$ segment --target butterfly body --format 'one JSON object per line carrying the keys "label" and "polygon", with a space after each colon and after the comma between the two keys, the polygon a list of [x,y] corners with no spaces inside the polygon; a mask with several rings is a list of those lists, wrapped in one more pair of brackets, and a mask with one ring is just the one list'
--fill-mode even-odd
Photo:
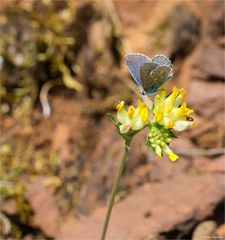
{"label": "butterfly body", "polygon": [[161,87],[165,82],[172,78],[173,75],[172,70],[172,65],[170,60],[166,57],[162,55],[157,55],[153,58],[151,59],[145,55],[144,54],[136,53],[132,53],[134,54],[129,54],[125,56],[125,60],[128,66],[130,72],[132,76],[137,84],[143,95],[147,95],[150,96],[155,94]]}

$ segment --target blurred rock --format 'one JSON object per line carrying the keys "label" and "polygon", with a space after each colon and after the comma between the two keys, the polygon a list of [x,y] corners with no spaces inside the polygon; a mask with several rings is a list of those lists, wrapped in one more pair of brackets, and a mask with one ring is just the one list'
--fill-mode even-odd
{"label": "blurred rock", "polygon": [[206,82],[194,80],[192,80],[188,89],[187,102],[195,109],[201,113],[203,110],[207,111],[208,109],[206,104],[208,104],[213,101],[218,101],[218,103],[223,104],[225,96],[224,95],[224,84],[220,82]]}
{"label": "blurred rock", "polygon": [[108,13],[100,5],[96,5],[91,11],[96,18],[87,26],[86,30],[87,38],[79,52],[77,60],[77,64],[79,65],[78,77],[84,86],[84,91],[80,93],[80,98],[82,98],[85,105],[83,109],[83,113],[91,115],[100,116],[107,111],[112,110],[115,103],[115,99],[120,99],[122,95],[124,100],[131,100],[131,92],[129,88],[125,87],[123,82],[119,77],[119,69],[117,68],[120,64],[121,54],[119,50],[121,47],[120,35],[116,35],[114,26],[109,18]]}
{"label": "blurred rock", "polygon": [[151,181],[161,182],[162,181],[166,181],[169,179],[177,177],[177,176],[185,174],[185,172],[187,172],[191,165],[191,163],[188,158],[180,157],[180,158],[175,164],[169,160],[167,156],[166,156],[162,158],[154,157],[154,161],[151,162],[152,166],[153,164],[152,169],[150,173],[150,177]]}
{"label": "blurred rock", "polygon": [[[186,152],[185,153],[194,148],[195,148],[195,146],[192,142],[190,138],[186,138],[181,136],[178,138],[173,139],[173,140],[170,146],[171,146],[171,147],[174,151],[182,154],[182,152]],[[190,132],[188,133],[184,133],[190,135],[192,136]]]}
{"label": "blurred rock", "polygon": [[53,134],[52,141],[53,139],[52,147],[53,151],[58,151],[61,159],[62,161],[70,159],[71,155],[71,152],[69,146],[69,140],[70,136],[69,132],[69,128],[66,124],[62,123],[59,123],[56,127],[56,128]]}
{"label": "blurred rock", "polygon": [[[178,234],[181,238],[185,232],[190,231],[197,222],[201,221],[212,214],[217,205],[225,197],[224,186],[225,185],[223,176],[219,174],[210,174],[212,175],[193,176],[183,175],[170,180],[159,183],[146,184],[135,191],[122,201],[114,206],[107,235],[107,239],[155,239],[162,235],[166,236],[167,232],[174,231],[174,240]],[[57,239],[99,239],[106,211],[106,208],[100,208],[93,213],[89,218],[84,218],[79,221],[74,221],[70,219],[68,222],[64,221]]]}
{"label": "blurred rock", "polygon": [[15,200],[11,199],[10,199],[6,201],[3,201],[3,203],[1,203],[1,211],[2,211],[9,215],[12,215],[17,213],[18,209],[17,205]]}
{"label": "blurred rock", "polygon": [[[103,130],[99,133],[99,137],[98,144],[92,151],[92,153],[89,157],[89,163],[86,167],[86,175],[85,192],[80,199],[77,205],[78,209],[82,209],[82,213],[89,213],[94,207],[105,205],[109,196],[110,196],[114,181],[118,168],[120,161],[123,148],[123,141],[115,130],[113,125],[108,119],[104,119],[101,124]],[[129,153],[127,163],[125,167],[123,178],[121,184],[121,190],[129,191],[130,188],[140,184],[144,178],[148,178],[151,166],[146,166],[148,164],[148,156],[147,158],[148,149],[143,143],[145,139],[145,133],[143,132],[136,136],[131,144],[131,149]],[[136,168],[144,166],[147,168],[144,170],[140,171]],[[135,176],[136,170],[138,170],[138,176]],[[132,184],[137,183],[134,185]]]}
{"label": "blurred rock", "polygon": [[207,121],[200,122],[197,126],[192,129],[190,133],[190,137],[192,140],[194,142],[200,147],[204,149],[205,148],[216,148],[223,147],[224,143],[224,127],[216,124],[212,121],[208,120],[209,121],[205,120]]}
{"label": "blurred rock", "polygon": [[216,236],[217,236],[222,239],[225,238],[225,224],[223,224],[217,228],[215,232]]}
{"label": "blurred rock", "polygon": [[204,171],[205,165],[209,164],[210,160],[210,159],[205,156],[198,156],[194,159],[193,163],[193,167],[197,172],[201,172],[202,173]]}
{"label": "blurred rock", "polygon": [[200,23],[198,17],[189,7],[187,4],[180,4],[175,7],[171,13],[170,28],[170,33],[169,31],[170,36],[168,41],[169,55],[172,61],[173,61],[177,58],[183,58],[194,48],[198,41],[200,36]]}
{"label": "blurred rock", "polygon": [[51,237],[56,235],[58,230],[59,230],[60,224],[60,214],[54,198],[52,194],[44,187],[42,185],[41,181],[37,180],[39,181],[32,183],[26,195],[28,200],[34,211],[36,217],[39,223],[40,227],[46,235],[51,236]]}
{"label": "blurred rock", "polygon": [[214,41],[219,37],[225,35],[225,21],[224,23],[225,13],[224,3],[223,1],[219,1],[215,0],[208,3],[207,16],[207,20],[206,27],[204,33],[204,35],[209,37],[210,38]]}
{"label": "blurred rock", "polygon": [[200,157],[202,156],[197,157],[194,161],[194,165],[197,170],[201,172],[214,173],[224,173],[225,171],[224,165],[225,163],[225,156],[223,155],[222,155],[218,157],[213,157],[215,158],[211,159],[204,157]]}
{"label": "blurred rock", "polygon": [[225,111],[220,111],[220,112],[216,114],[214,120],[217,125],[221,126],[222,129],[222,127],[225,128],[225,120],[224,122],[225,118]]}
{"label": "blurred rock", "polygon": [[204,41],[204,39],[201,43],[201,47],[200,47],[198,56],[197,57],[194,65],[202,71],[203,71],[203,76],[206,75],[208,80],[213,80],[217,79],[220,80],[224,80],[225,78],[225,73],[224,68],[225,64],[224,53],[224,49],[222,48],[217,44],[213,41]]}
{"label": "blurred rock", "polygon": [[198,240],[206,238],[209,238],[210,239],[215,231],[217,226],[216,223],[217,222],[212,221],[208,220],[210,221],[204,221],[197,225],[195,228],[192,236],[192,240]]}
{"label": "blurred rock", "polygon": [[214,126],[214,127],[207,131],[197,137],[192,137],[192,138],[196,144],[200,147],[204,149],[207,148],[222,148],[224,144],[224,128],[219,128],[221,127]]}

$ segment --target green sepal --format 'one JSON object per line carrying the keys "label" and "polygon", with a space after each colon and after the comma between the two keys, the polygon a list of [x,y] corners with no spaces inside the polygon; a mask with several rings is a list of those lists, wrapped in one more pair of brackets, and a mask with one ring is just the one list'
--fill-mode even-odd
{"label": "green sepal", "polygon": [[179,138],[169,129],[168,128],[167,133],[168,133],[170,138]]}
{"label": "green sepal", "polygon": [[154,122],[149,124],[149,128],[153,128],[154,127],[160,129],[166,128],[162,125],[161,126],[158,122]]}
{"label": "green sepal", "polygon": [[118,130],[118,124],[115,119],[111,113],[107,113],[108,117],[110,120],[114,125]]}
{"label": "green sepal", "polygon": [[148,144],[151,156],[152,155],[154,155],[155,154],[155,150],[151,145],[149,142]]}

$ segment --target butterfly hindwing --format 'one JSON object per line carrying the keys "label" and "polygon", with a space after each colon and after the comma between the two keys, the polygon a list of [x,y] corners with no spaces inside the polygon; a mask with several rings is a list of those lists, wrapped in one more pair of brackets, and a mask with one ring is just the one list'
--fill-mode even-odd
{"label": "butterfly hindwing", "polygon": [[140,69],[140,75],[142,84],[145,89],[149,88],[151,84],[150,77],[150,75],[154,68],[155,69],[158,65],[158,64],[150,62],[151,63],[145,63]]}
{"label": "butterfly hindwing", "polygon": [[136,53],[132,53],[134,54],[129,54],[125,56],[125,60],[128,66],[130,72],[135,81],[138,85],[140,85],[142,84],[140,74],[140,69],[142,65],[151,61],[151,59],[146,56],[147,55]]}
{"label": "butterfly hindwing", "polygon": [[172,67],[172,63],[171,62],[168,58],[162,55],[156,55],[153,59],[152,57],[152,62],[159,64],[161,66],[163,66]]}
{"label": "butterfly hindwing", "polygon": [[157,68],[153,69],[153,70],[150,75],[150,77],[148,83],[145,84],[144,88],[148,94],[151,94],[158,90],[168,79],[171,73],[171,68],[166,66],[158,66]]}

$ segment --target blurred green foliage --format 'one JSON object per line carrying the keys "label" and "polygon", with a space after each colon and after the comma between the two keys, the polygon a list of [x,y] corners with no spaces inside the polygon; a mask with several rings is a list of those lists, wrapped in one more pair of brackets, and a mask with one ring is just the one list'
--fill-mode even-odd
{"label": "blurred green foliage", "polygon": [[51,80],[62,82],[66,87],[81,91],[82,85],[75,80],[76,71],[75,52],[76,41],[74,34],[71,30],[76,12],[76,7],[73,1],[54,1],[40,0],[22,7],[17,1],[9,5],[2,13],[0,19],[1,36],[0,43],[0,94],[2,105],[1,112],[8,112],[12,108],[18,107],[21,103],[23,98],[28,95],[31,99],[32,103],[36,102],[41,86],[47,81]]}
{"label": "blurred green foliage", "polygon": [[62,186],[62,180],[57,175],[59,168],[59,161],[58,154],[50,151],[50,153],[47,147],[46,149],[35,150],[33,146],[25,143],[24,141],[19,141],[15,139],[12,144],[3,144],[0,148],[0,203],[2,207],[2,211],[7,213],[12,216],[16,217],[16,222],[11,220],[12,228],[10,235],[14,239],[21,239],[22,233],[20,228],[17,224],[24,224],[32,227],[33,223],[33,210],[26,198],[26,191],[31,182],[40,176],[44,176],[43,184],[46,186],[56,190]]}

